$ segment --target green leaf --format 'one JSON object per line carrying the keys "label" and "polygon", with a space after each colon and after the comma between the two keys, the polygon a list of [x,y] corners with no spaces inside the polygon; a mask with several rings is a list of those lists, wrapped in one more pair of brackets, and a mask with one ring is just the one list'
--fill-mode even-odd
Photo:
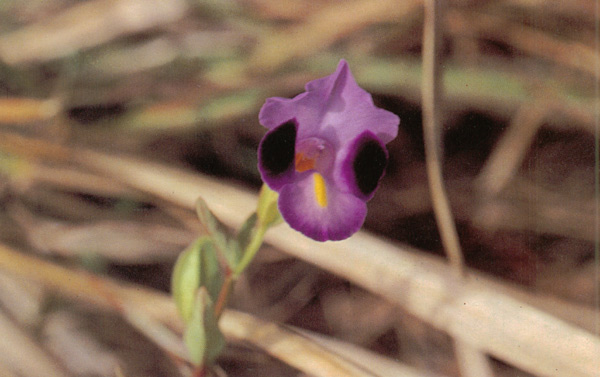
{"label": "green leaf", "polygon": [[244,251],[250,242],[253,236],[254,229],[256,225],[258,217],[256,213],[252,213],[246,220],[240,229],[237,236],[237,245],[239,249],[240,255]]}
{"label": "green leaf", "polygon": [[208,238],[202,237],[194,242],[180,254],[174,267],[171,282],[171,289],[179,314],[186,323],[191,319],[193,308],[195,293],[200,284],[200,250],[204,244],[208,242]]}
{"label": "green leaf", "polygon": [[196,212],[200,221],[206,228],[208,232],[216,232],[218,229],[220,224],[216,218],[212,213],[209,208],[206,202],[200,197],[196,201]]}
{"label": "green leaf", "polygon": [[278,193],[272,190],[265,184],[263,184],[259,196],[257,207],[257,216],[260,223],[265,229],[275,225],[279,224],[282,220],[281,216],[279,212],[277,203],[278,199]]}
{"label": "green leaf", "polygon": [[222,230],[223,226],[210,210],[207,204],[202,198],[198,198],[196,202],[196,211],[200,221],[204,226],[208,235],[214,244],[218,252],[222,253],[224,258],[230,266],[230,267],[235,265],[237,256],[234,248],[229,247],[226,236]]}
{"label": "green leaf", "polygon": [[213,244],[209,242],[205,246],[201,251],[200,256],[201,256],[200,273],[200,286],[206,287],[207,290],[213,300],[216,301],[221,289],[224,279],[221,269],[220,269],[216,251]]}
{"label": "green leaf", "polygon": [[202,286],[197,292],[191,319],[184,333],[184,340],[192,361],[196,365],[212,364],[220,354],[225,346],[225,339],[218,326],[218,321],[214,313],[214,306],[209,294]]}
{"label": "green leaf", "polygon": [[215,249],[208,237],[202,237],[195,241],[185,250],[180,254],[174,268],[171,285],[174,299],[179,312],[183,320],[187,323],[191,320],[196,293],[199,287],[205,287],[210,296],[216,299],[223,283],[223,278],[222,273],[219,267]]}

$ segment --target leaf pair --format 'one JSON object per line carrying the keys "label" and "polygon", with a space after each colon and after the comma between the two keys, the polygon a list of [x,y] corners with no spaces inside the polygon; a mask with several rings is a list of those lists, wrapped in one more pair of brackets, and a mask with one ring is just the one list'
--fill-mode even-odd
{"label": "leaf pair", "polygon": [[198,199],[196,208],[198,216],[205,229],[205,234],[195,241],[180,254],[174,268],[172,280],[172,293],[178,310],[186,325],[184,340],[193,363],[198,366],[202,366],[213,363],[225,345],[225,340],[218,326],[218,319],[234,282],[249,264],[262,244],[263,237],[268,228],[282,221],[277,206],[277,194],[264,186],[261,192],[256,212],[248,217],[235,238],[228,238],[221,224],[202,199]]}
{"label": "leaf pair", "polygon": [[228,267],[239,275],[247,266],[249,259],[251,260],[262,242],[262,238],[267,229],[282,222],[281,216],[279,212],[277,204],[278,194],[267,186],[263,185],[260,193],[256,212],[249,216],[240,229],[236,237],[228,240],[223,230],[223,226],[213,214],[201,197],[196,201],[196,208],[197,214],[206,231],[207,236],[213,242],[217,252],[217,256],[221,255],[227,262]]}
{"label": "leaf pair", "polygon": [[191,361],[196,365],[209,365],[213,363],[220,354],[225,346],[225,339],[218,326],[218,320],[215,314],[213,302],[205,287],[200,287],[197,291],[190,321],[187,326],[183,338],[190,354]]}
{"label": "leaf pair", "polygon": [[175,265],[172,277],[172,293],[181,316],[186,324],[190,322],[193,312],[197,290],[203,286],[212,299],[216,300],[224,280],[220,270],[215,249],[210,239],[206,237],[202,237],[195,241],[185,250],[179,256]]}
{"label": "leaf pair", "polygon": [[211,239],[205,236],[192,243],[179,257],[175,265],[172,280],[172,291],[175,302],[180,315],[186,324],[186,329],[184,335],[184,340],[192,361],[196,365],[204,365],[212,363],[221,352],[225,344],[224,338],[218,327],[218,320],[214,311],[214,305],[223,284],[223,278],[217,258],[216,251]]}

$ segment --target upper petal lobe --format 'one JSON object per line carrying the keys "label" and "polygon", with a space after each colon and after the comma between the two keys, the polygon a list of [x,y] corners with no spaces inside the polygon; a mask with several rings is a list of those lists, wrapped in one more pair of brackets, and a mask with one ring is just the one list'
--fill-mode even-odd
{"label": "upper petal lobe", "polygon": [[268,131],[261,141],[258,151],[258,168],[264,182],[272,189],[277,191],[286,184],[293,182],[295,174],[294,168],[295,154],[295,149],[297,130],[297,124],[295,119],[291,119],[279,126]]}
{"label": "upper petal lobe", "polygon": [[394,114],[386,110],[378,108],[374,105],[370,94],[358,86],[345,60],[341,60],[335,72],[325,77],[309,82],[306,86],[306,91],[291,99],[277,97],[269,98],[263,106],[259,114],[259,120],[262,125],[268,128],[273,128],[292,118],[296,118],[299,124],[298,139],[314,136],[320,136],[337,146],[341,145],[353,139],[365,130],[371,130],[384,144],[395,138],[398,132],[399,118]]}
{"label": "upper petal lobe", "polygon": [[388,159],[388,152],[384,145],[375,134],[370,131],[364,131],[351,142],[347,144],[340,150],[334,173],[337,185],[343,190],[347,190],[363,200],[367,201],[371,199],[381,179],[384,175]]}

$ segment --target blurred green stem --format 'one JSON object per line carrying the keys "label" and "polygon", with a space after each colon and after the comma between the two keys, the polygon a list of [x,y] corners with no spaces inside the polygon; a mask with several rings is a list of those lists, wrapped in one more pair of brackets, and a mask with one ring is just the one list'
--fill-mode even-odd
{"label": "blurred green stem", "polygon": [[226,273],[225,280],[219,294],[215,307],[215,316],[220,317],[225,307],[234,284],[241,274],[247,267],[253,259],[260,248],[262,244],[266,231],[268,228],[259,221],[256,225],[251,241],[245,249],[242,258],[233,271],[227,269]]}
{"label": "blurred green stem", "polygon": [[[235,265],[233,269],[224,269],[225,279],[218,296],[215,306],[215,314],[217,318],[221,315],[227,303],[231,291],[235,282],[248,266],[255,257],[263,242],[266,231],[271,227],[280,223],[282,219],[277,206],[278,194],[266,185],[263,185],[260,192],[256,212],[249,217],[240,231],[238,235],[237,244],[239,248],[243,250],[241,258]],[[198,214],[202,215],[206,212],[202,207]],[[250,229],[249,236],[245,233]]]}
{"label": "blurred green stem", "polygon": [[260,248],[262,244],[264,237],[268,227],[263,225],[262,221],[258,221],[257,224],[256,229],[253,233],[253,236],[250,242],[244,251],[242,258],[233,271],[233,278],[237,279],[242,272],[246,269],[249,264],[253,259]]}
{"label": "blurred green stem", "polygon": [[229,295],[232,289],[234,281],[233,275],[230,271],[226,276],[215,305],[215,315],[218,319],[222,314],[229,297]]}

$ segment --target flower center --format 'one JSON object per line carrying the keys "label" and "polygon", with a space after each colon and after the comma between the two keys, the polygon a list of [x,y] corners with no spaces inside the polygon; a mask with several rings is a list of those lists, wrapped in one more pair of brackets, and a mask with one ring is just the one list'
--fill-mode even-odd
{"label": "flower center", "polygon": [[313,170],[323,173],[332,167],[334,158],[332,149],[327,142],[318,138],[312,137],[300,141],[296,147],[295,162],[295,170],[298,172],[303,172]]}

